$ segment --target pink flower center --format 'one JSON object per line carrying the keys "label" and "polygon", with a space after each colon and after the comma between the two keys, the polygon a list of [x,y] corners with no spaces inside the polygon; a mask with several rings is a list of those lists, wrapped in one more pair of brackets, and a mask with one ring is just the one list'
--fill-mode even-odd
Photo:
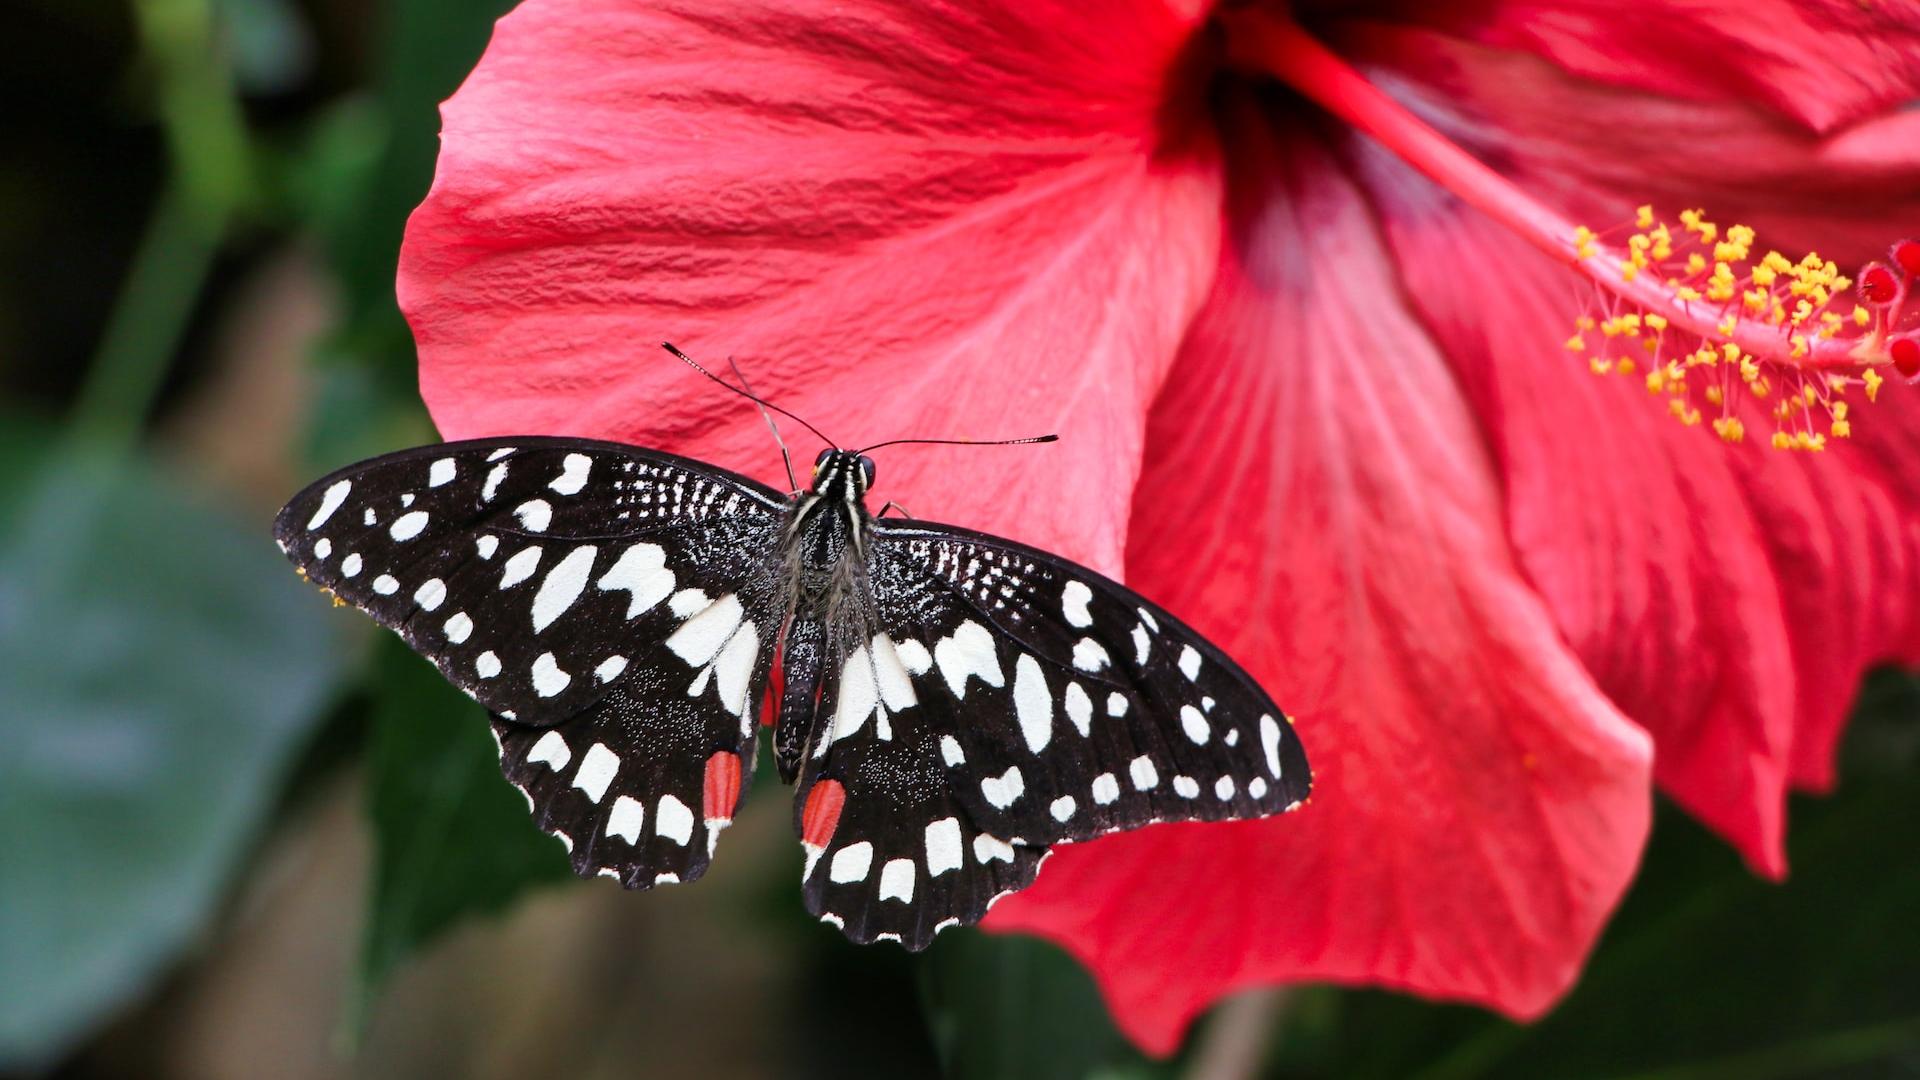
{"label": "pink flower center", "polygon": [[1867,265],[1857,287],[1834,263],[1811,253],[1795,261],[1773,250],[1756,256],[1754,229],[1738,224],[1722,228],[1696,209],[1683,210],[1671,224],[1643,205],[1633,220],[1597,232],[1569,220],[1475,158],[1389,97],[1295,23],[1270,11],[1250,7],[1225,14],[1229,55],[1238,66],[1266,73],[1372,137],[1466,202],[1595,284],[1594,301],[1565,348],[1587,355],[1591,370],[1602,375],[1645,373],[1646,389],[1666,399],[1672,416],[1692,426],[1713,412],[1712,430],[1731,443],[1745,437],[1740,398],[1763,402],[1774,420],[1774,447],[1821,450],[1828,438],[1850,435],[1848,392],[1858,386],[1872,402],[1889,367],[1911,381],[1920,376],[1920,307],[1906,308],[1912,282],[1920,275],[1920,241],[1894,244],[1888,262]]}

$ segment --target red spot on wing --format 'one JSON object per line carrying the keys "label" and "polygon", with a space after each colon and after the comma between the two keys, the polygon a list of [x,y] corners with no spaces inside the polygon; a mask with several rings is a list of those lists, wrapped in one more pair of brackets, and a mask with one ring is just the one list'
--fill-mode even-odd
{"label": "red spot on wing", "polygon": [[823,779],[816,782],[809,792],[802,817],[802,839],[805,844],[824,849],[836,830],[846,797],[843,785],[833,779]]}
{"label": "red spot on wing", "polygon": [[784,689],[784,641],[776,647],[772,663],[767,691],[760,713],[760,721],[763,726],[772,727],[776,724]]}
{"label": "red spot on wing", "polygon": [[703,798],[703,819],[708,820],[731,820],[739,799],[741,780],[741,759],[737,753],[719,750],[709,758],[706,764]]}

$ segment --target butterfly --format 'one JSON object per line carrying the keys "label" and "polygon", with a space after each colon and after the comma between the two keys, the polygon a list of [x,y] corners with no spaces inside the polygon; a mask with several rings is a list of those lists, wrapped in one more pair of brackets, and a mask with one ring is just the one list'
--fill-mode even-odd
{"label": "butterfly", "polygon": [[858,943],[889,939],[918,951],[945,927],[975,924],[995,901],[1032,883],[1051,848],[1157,822],[1254,818],[1294,809],[1310,792],[1310,768],[1289,718],[1237,663],[1166,611],[1115,581],[1051,553],[965,528],[869,512],[877,465],[863,450],[823,449],[806,488],[785,493],[712,465],[628,444],[533,435],[457,442],[400,451],[338,470],[297,494],[276,518],[275,539],[304,576],[393,631],[490,712],[504,774],[526,797],[537,824],[566,845],[574,871],[639,889],[700,878],[747,792],[764,708],[773,713],[772,751],[781,780],[796,786],[793,821],[805,854],[802,893],[808,910]]}

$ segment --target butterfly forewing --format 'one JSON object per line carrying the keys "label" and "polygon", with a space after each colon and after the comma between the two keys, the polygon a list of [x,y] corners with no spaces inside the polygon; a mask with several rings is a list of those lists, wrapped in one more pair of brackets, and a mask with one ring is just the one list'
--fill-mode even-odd
{"label": "butterfly forewing", "polygon": [[564,838],[582,874],[605,873],[635,887],[695,877],[706,867],[713,835],[730,819],[752,769],[757,704],[769,672],[786,597],[776,555],[785,503],[768,488],[720,470],[637,448],[578,440],[524,438],[447,444],[380,457],[327,477],[294,498],[275,523],[279,544],[310,579],[389,626],[494,714],[505,773],[528,796],[540,826]]}

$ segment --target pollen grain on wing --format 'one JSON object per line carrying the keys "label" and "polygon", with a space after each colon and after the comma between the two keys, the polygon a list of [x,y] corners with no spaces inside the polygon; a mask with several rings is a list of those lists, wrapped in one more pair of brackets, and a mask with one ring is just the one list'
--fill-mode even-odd
{"label": "pollen grain on wing", "polygon": [[1853,432],[1855,394],[1869,404],[1876,401],[1889,369],[1910,382],[1920,381],[1920,307],[1907,304],[1920,270],[1920,241],[1893,244],[1886,261],[1871,262],[1853,279],[1813,252],[1796,259],[1757,247],[1755,231],[1744,225],[1719,226],[1699,209],[1685,209],[1670,223],[1644,204],[1630,223],[1599,232],[1579,226],[1572,236],[1577,265],[1595,283],[1595,299],[1565,343],[1597,375],[1640,376],[1648,393],[1664,398],[1671,416],[1687,426],[1705,425],[1729,444],[1745,440],[1749,421],[1770,417],[1773,448],[1818,451]]}

